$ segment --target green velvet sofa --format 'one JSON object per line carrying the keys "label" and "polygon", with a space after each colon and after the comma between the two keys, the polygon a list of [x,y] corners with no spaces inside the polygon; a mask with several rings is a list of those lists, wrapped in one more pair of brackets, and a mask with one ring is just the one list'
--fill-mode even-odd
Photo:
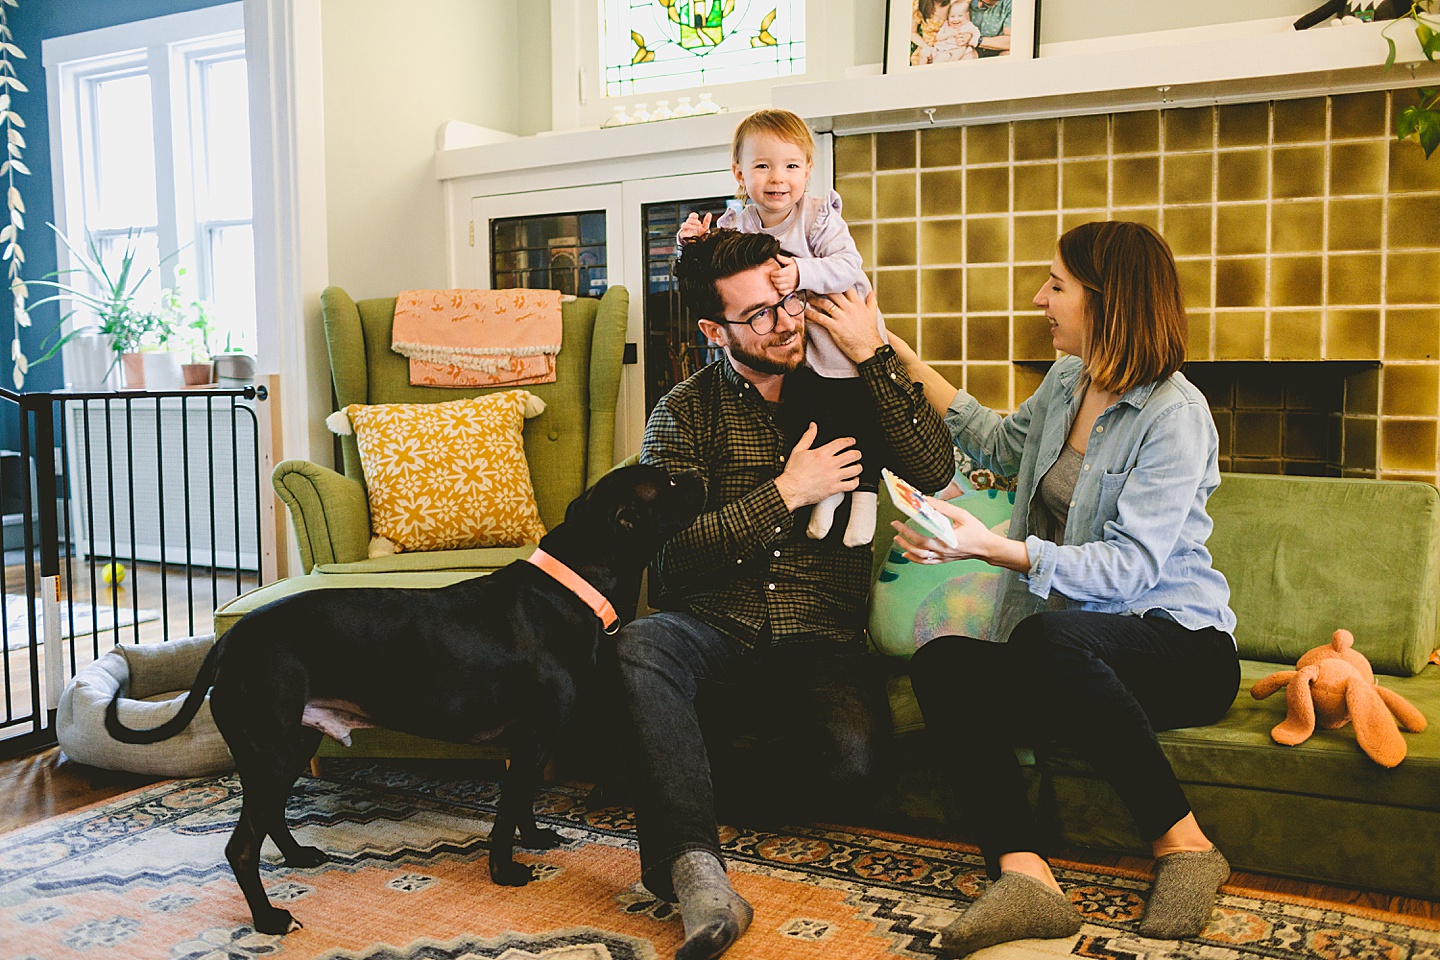
{"label": "green velvet sofa", "polygon": [[[245,613],[281,597],[308,590],[368,586],[438,587],[491,572],[531,553],[533,546],[408,553],[368,558],[371,520],[355,436],[341,436],[344,474],[308,461],[292,460],[279,463],[272,474],[273,487],[289,509],[305,574],[274,582],[229,601],[215,613],[216,635],[221,635]],[[524,423],[523,440],[541,518],[548,530],[562,522],[568,504],[613,465],[615,416],[628,318],[628,291],[617,284],[600,299],[581,298],[562,304],[562,348],[556,359],[556,381],[523,387],[546,401],[546,411]],[[476,396],[504,388],[468,389],[411,386],[407,359],[390,349],[395,298],[356,300],[334,285],[322,292],[322,309],[337,407],[358,403],[433,403]],[[326,738],[320,756],[380,756],[414,758],[494,758],[499,748],[425,740],[386,730],[358,730],[349,749]]]}
{"label": "green velvet sofa", "polygon": [[[1159,738],[1203,826],[1235,868],[1440,900],[1440,665],[1427,663],[1437,644],[1437,614],[1440,610],[1440,494],[1428,484],[1357,479],[1329,479],[1227,474],[1209,504],[1215,527],[1208,547],[1230,583],[1242,664],[1242,686],[1228,715],[1216,725],[1163,732]],[[1284,693],[1257,702],[1248,692],[1256,680],[1292,666],[1301,653],[1324,642],[1341,626],[1352,631],[1382,685],[1404,696],[1428,717],[1427,731],[1405,734],[1409,755],[1396,769],[1381,768],[1359,750],[1352,727],[1319,731],[1298,747],[1279,746],[1269,732],[1286,714]],[[1040,748],[1029,771],[1033,799],[1065,843],[1148,855],[1116,793],[1084,762],[1062,750]],[[891,703],[906,762],[893,807],[911,819],[950,821],[955,809],[941,758],[918,732],[924,727],[906,676],[898,670],[891,680]],[[877,570],[890,537],[877,535]]]}

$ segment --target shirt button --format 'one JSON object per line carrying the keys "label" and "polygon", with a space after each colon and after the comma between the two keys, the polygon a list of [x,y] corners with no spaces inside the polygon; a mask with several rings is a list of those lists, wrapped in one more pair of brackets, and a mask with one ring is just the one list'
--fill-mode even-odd
{"label": "shirt button", "polygon": [[786,459],[784,455],[780,455],[779,460],[782,464]]}
{"label": "shirt button", "polygon": [[773,592],[776,588],[776,584],[772,582],[767,584],[767,589]]}
{"label": "shirt button", "polygon": [[1088,471],[1092,468],[1090,464],[1086,464],[1082,467],[1084,471]]}
{"label": "shirt button", "polygon": [[774,533],[776,534],[780,534],[782,532],[782,528],[780,526],[776,526],[774,529]]}
{"label": "shirt button", "polygon": [[773,556],[777,558],[781,556],[781,552],[780,550],[776,550],[774,551],[773,552]]}
{"label": "shirt button", "polygon": [[912,425],[914,425],[918,424],[918,418],[912,418]]}
{"label": "shirt button", "polygon": [[743,558],[737,558],[736,562],[738,566],[738,564],[742,564],[743,562]]}
{"label": "shirt button", "polygon": [[1099,433],[1103,433],[1104,427],[1103,425],[1096,425],[1095,432]]}
{"label": "shirt button", "polygon": [[1076,506],[1076,501],[1072,499],[1068,505],[1072,508]]}

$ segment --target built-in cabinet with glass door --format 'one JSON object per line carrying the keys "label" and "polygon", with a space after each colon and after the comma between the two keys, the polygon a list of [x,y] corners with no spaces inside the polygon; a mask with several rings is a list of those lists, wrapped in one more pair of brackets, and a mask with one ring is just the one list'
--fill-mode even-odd
{"label": "built-in cabinet with glass door", "polygon": [[681,308],[672,270],[678,227],[692,211],[716,219],[733,200],[734,181],[728,171],[643,179],[614,184],[473,198],[475,279],[493,289],[518,287],[547,288],[581,296],[601,297],[611,283],[623,283],[630,293],[627,362],[622,378],[615,455],[619,459],[638,451],[646,415],[661,395],[716,356],[692,319]]}

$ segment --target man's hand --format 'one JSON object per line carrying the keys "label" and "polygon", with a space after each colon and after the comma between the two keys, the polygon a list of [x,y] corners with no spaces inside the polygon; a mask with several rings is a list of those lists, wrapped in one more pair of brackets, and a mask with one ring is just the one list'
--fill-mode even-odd
{"label": "man's hand", "polygon": [[784,470],[774,481],[788,511],[792,512],[800,507],[815,504],[834,494],[856,489],[861,471],[861,452],[855,447],[853,438],[839,438],[817,448],[811,446],[817,434],[817,426],[812,422],[792,450]]}
{"label": "man's hand", "polygon": [[799,283],[798,266],[795,262],[794,258],[777,255],[774,259],[778,265],[772,269],[771,276],[772,282],[778,293],[783,297],[788,296],[798,288]]}
{"label": "man's hand", "polygon": [[851,361],[857,364],[869,359],[884,342],[878,329],[878,313],[875,294],[873,290],[863,300],[853,289],[822,296],[812,294],[806,308],[806,320],[817,324],[828,332],[836,344]]}
{"label": "man's hand", "polygon": [[706,235],[709,231],[712,215],[707,213],[702,220],[697,213],[691,212],[678,231],[677,238],[681,241]]}

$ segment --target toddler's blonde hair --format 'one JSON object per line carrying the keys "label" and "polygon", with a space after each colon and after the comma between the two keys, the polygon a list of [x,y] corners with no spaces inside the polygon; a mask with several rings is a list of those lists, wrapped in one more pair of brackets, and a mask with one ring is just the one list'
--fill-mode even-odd
{"label": "toddler's blonde hair", "polygon": [[[788,110],[774,109],[762,109],[749,115],[737,126],[732,139],[732,163],[737,167],[742,165],[741,157],[744,145],[748,138],[761,134],[767,134],[800,147],[804,152],[807,162],[813,163],[815,144],[809,127],[800,116]],[[743,180],[738,183],[736,197],[743,201],[749,199]]]}

